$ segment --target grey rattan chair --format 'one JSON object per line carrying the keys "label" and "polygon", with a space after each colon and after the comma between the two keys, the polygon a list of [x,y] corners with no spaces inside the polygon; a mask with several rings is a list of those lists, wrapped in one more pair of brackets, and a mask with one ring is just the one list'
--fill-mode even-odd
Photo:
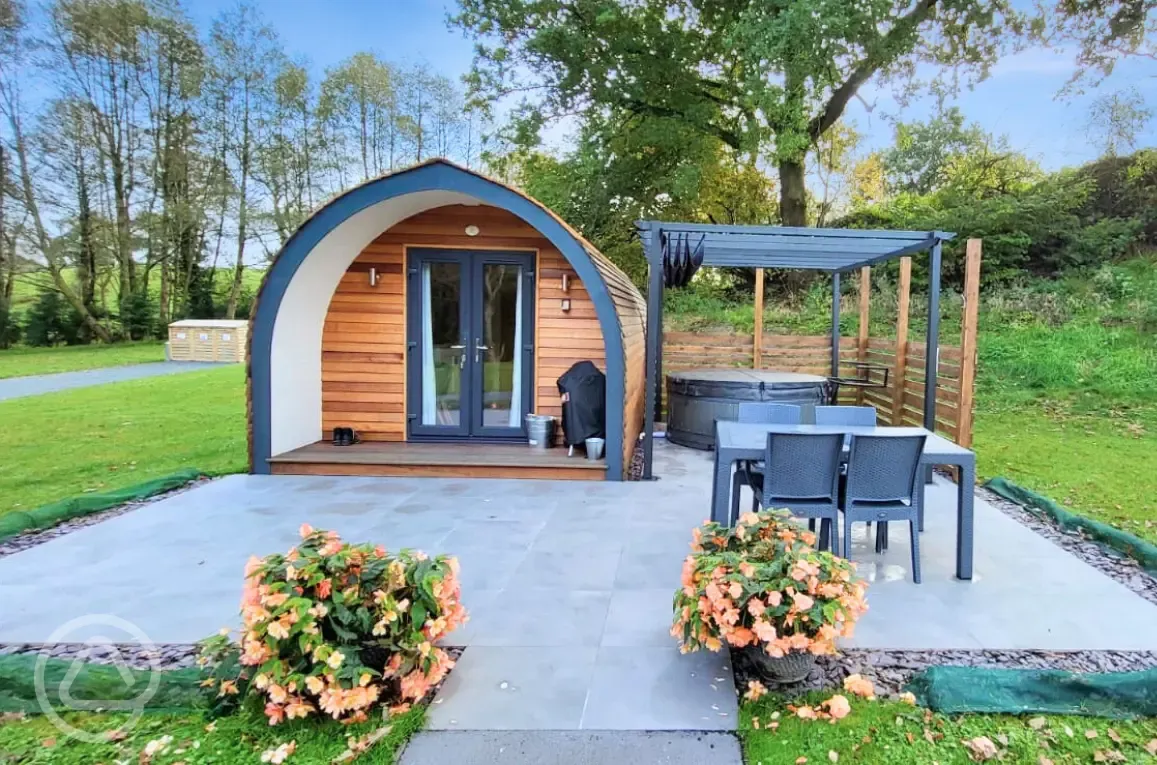
{"label": "grey rattan chair", "polygon": [[768,435],[763,471],[751,474],[752,488],[758,493],[763,508],[788,509],[797,517],[809,519],[809,526],[814,527],[814,521],[820,521],[819,548],[823,550],[830,535],[830,550],[839,554],[839,479],[843,445],[843,434],[772,434]]}
{"label": "grey rattan chair", "polygon": [[[802,408],[796,405],[761,402],[747,402],[738,404],[737,422],[744,423],[781,424],[793,425],[802,423]],[[757,472],[761,469],[759,463],[745,462],[739,465],[733,475],[731,498],[731,518],[737,518],[739,504],[740,490],[743,485],[751,485],[750,473]],[[752,506],[753,510],[758,508],[758,496],[753,496]]]}
{"label": "grey rattan chair", "polygon": [[847,470],[845,491],[840,504],[844,514],[844,556],[849,557],[852,524],[858,522],[878,522],[876,548],[878,553],[882,546],[881,534],[886,534],[888,521],[907,521],[910,525],[913,576],[916,583],[920,583],[920,565],[918,519],[923,486],[920,482],[919,468],[926,437],[921,436],[853,436]]}
{"label": "grey rattan chair", "polygon": [[841,406],[815,406],[815,425],[822,425],[873,426],[877,425],[877,412],[874,406]]}

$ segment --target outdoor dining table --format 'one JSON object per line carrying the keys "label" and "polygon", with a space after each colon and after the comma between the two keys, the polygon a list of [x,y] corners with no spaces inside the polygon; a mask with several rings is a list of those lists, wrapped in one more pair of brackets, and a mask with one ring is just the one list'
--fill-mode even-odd
{"label": "outdoor dining table", "polygon": [[737,519],[730,518],[731,508],[730,497],[732,470],[736,462],[762,459],[765,454],[768,434],[830,434],[835,433],[872,436],[927,436],[920,465],[922,469],[937,465],[950,465],[958,467],[960,471],[957,489],[957,545],[956,576],[963,580],[971,579],[973,566],[973,492],[975,481],[975,453],[922,427],[787,425],[716,420],[715,428],[714,483],[711,513],[712,520],[729,526]]}

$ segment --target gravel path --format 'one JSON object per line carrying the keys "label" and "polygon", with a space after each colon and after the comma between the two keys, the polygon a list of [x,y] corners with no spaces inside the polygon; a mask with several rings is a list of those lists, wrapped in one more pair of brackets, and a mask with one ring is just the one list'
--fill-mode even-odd
{"label": "gravel path", "polygon": [[0,401],[141,378],[190,372],[219,367],[221,363],[209,362],[170,362],[166,361],[63,373],[12,378],[0,380]]}
{"label": "gravel path", "polygon": [[174,490],[155,495],[143,500],[130,502],[102,511],[78,517],[61,523],[46,529],[22,533],[0,542],[0,559],[50,541],[79,529],[100,523],[111,518],[130,512],[145,505],[163,500],[174,495],[196,488],[214,478],[200,478]]}

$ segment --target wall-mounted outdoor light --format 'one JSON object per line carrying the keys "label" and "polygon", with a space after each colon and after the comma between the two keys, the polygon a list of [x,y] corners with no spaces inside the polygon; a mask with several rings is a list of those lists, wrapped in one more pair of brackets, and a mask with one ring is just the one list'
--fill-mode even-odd
{"label": "wall-mounted outdoor light", "polygon": [[561,310],[564,312],[569,312],[571,309],[571,301],[568,297],[561,300]]}
{"label": "wall-mounted outdoor light", "polygon": [[569,292],[569,273],[565,272],[561,276],[562,291],[565,293]]}
{"label": "wall-mounted outdoor light", "polygon": [[369,270],[369,283],[371,287],[376,287],[379,277],[376,267],[371,267]]}
{"label": "wall-mounted outdoor light", "polygon": [[478,226],[472,224],[465,227],[465,235],[472,237],[476,236],[481,232]]}

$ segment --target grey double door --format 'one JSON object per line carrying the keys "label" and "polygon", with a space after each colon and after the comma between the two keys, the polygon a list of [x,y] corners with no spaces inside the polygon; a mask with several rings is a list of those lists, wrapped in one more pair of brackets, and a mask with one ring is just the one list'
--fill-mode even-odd
{"label": "grey double door", "polygon": [[408,335],[407,404],[407,432],[410,440],[517,440],[526,438],[525,415],[532,405],[533,365],[534,256],[530,253],[413,248],[408,250],[407,331]]}

